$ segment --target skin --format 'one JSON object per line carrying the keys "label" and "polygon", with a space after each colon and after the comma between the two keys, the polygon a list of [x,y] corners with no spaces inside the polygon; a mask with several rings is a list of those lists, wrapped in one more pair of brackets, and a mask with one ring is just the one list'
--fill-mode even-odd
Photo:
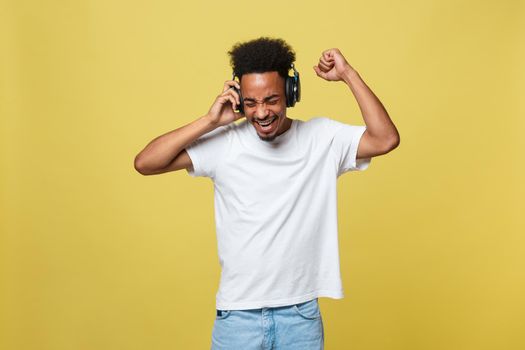
{"label": "skin", "polygon": [[[261,140],[266,141],[271,141],[289,129],[293,121],[286,116],[286,101],[284,85],[286,81],[275,71],[271,72],[244,74],[241,79],[241,91],[244,101],[244,110],[246,119],[252,124]],[[265,121],[273,118],[276,117],[277,128],[272,133],[265,133],[257,128],[257,121]]]}
{"label": "skin", "polygon": [[331,48],[322,52],[321,56],[318,63],[313,69],[318,77],[330,82],[344,82],[349,88],[356,99],[362,114],[363,119],[366,125],[366,130],[362,137],[358,147],[357,158],[367,158],[385,154],[396,148],[400,142],[400,137],[398,131],[381,102],[362,79],[358,73],[347,61],[339,49],[335,48]]}
{"label": "skin", "polygon": [[[256,131],[261,139],[268,141],[289,130],[292,120],[286,117],[286,104],[284,92],[284,79],[279,76],[277,72],[244,74],[241,79],[242,88],[238,81],[230,80],[225,81],[222,92],[215,99],[207,114],[190,123],[155,138],[135,157],[134,165],[136,170],[145,176],[183,169],[192,169],[192,161],[185,150],[187,146],[200,137],[218,127],[229,124],[244,117],[255,127],[254,120],[263,120],[277,115],[279,124],[276,131],[269,134]],[[323,51],[317,65],[312,67],[319,78],[331,82],[344,82],[349,88],[356,99],[366,125],[366,129],[358,147],[356,159],[373,157],[388,153],[399,145],[400,139],[399,134],[383,105],[363,80],[358,73],[347,61],[338,48],[334,48]],[[232,87],[240,89],[245,100],[251,98],[253,106],[245,105],[245,115],[235,112],[234,108],[239,104],[239,97]],[[280,97],[275,103],[264,99],[274,94]]]}

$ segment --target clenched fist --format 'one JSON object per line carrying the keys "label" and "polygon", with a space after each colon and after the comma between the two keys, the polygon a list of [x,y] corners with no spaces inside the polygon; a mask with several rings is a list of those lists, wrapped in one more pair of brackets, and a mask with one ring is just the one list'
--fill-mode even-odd
{"label": "clenched fist", "polygon": [[343,74],[353,69],[343,56],[339,49],[334,48],[323,51],[321,56],[317,65],[312,67],[318,76],[328,81],[343,81]]}

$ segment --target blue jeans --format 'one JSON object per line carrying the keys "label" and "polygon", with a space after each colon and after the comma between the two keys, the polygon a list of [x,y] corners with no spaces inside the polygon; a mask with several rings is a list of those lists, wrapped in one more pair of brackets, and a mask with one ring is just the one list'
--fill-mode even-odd
{"label": "blue jeans", "polygon": [[320,350],[324,348],[324,333],[322,319],[317,297],[309,301],[292,305],[277,307],[267,307],[260,309],[238,310],[217,310],[212,333],[212,350],[282,350]]}

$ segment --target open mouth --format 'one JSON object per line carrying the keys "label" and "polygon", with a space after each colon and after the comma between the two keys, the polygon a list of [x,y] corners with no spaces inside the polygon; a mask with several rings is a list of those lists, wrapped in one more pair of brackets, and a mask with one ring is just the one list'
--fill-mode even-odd
{"label": "open mouth", "polygon": [[271,118],[260,121],[254,119],[253,122],[255,125],[257,130],[258,130],[265,133],[273,132],[276,128],[277,124],[276,122],[277,118],[276,116]]}

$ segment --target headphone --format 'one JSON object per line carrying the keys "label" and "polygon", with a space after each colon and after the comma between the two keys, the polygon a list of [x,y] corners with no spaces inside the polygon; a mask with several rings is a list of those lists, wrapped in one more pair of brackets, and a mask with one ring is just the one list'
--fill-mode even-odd
{"label": "headphone", "polygon": [[[286,107],[293,107],[296,102],[300,101],[300,80],[298,71],[295,68],[292,62],[291,67],[294,72],[294,76],[287,76],[285,80],[285,89],[286,103]],[[238,93],[239,97],[240,103],[237,107],[240,113],[244,114],[244,108],[243,98],[241,94],[240,90],[233,86],[234,91]],[[235,78],[235,72],[233,72],[232,79],[233,81]]]}

